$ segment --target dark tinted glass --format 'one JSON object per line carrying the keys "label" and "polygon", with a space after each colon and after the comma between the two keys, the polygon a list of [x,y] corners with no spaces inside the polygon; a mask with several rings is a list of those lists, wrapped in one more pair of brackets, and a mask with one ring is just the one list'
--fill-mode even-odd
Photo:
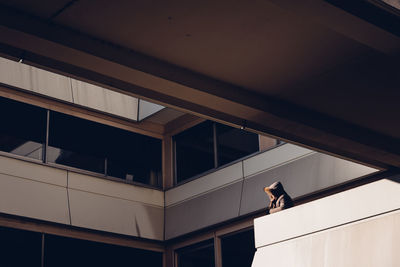
{"label": "dark tinted glass", "polygon": [[254,133],[249,132],[235,128],[220,124],[217,125],[218,163],[219,166],[226,164],[241,158],[258,151],[259,149],[259,144],[258,135]]}
{"label": "dark tinted glass", "polygon": [[176,177],[178,183],[184,180],[211,169],[215,167],[214,162],[213,135],[213,123],[209,121],[206,121],[179,134],[174,137],[176,148]]}
{"label": "dark tinted glass", "polygon": [[214,251],[213,240],[208,241],[202,242],[198,244],[181,249],[177,251],[178,255],[178,267],[215,267]]}
{"label": "dark tinted glass", "polygon": [[225,267],[251,267],[251,266],[255,251],[254,230],[250,230],[232,235],[222,238],[221,242],[222,254],[222,266]]}
{"label": "dark tinted glass", "polygon": [[105,156],[103,143],[108,139],[107,134],[106,127],[100,124],[81,119],[55,112],[51,112],[50,116],[49,131],[49,144],[47,157],[49,162],[57,163],[87,170],[100,173],[104,173],[105,169]]}
{"label": "dark tinted glass", "polygon": [[155,186],[160,186],[162,181],[161,174],[162,165],[161,160],[161,140],[110,127],[109,132],[109,137],[105,144],[106,153],[108,165],[107,170],[108,175],[115,177],[134,181]]}
{"label": "dark tinted glass", "polygon": [[[158,187],[161,183],[161,141],[157,139],[133,133],[116,128],[59,113],[55,112],[51,112],[49,130],[49,138],[48,161],[104,174],[114,177],[151,185]],[[104,168],[107,164],[107,170]]]}
{"label": "dark tinted glass", "polygon": [[44,266],[47,267],[93,266],[100,267],[105,266],[109,267],[130,266],[162,267],[162,253],[133,248],[123,247],[101,243],[82,240],[56,236],[50,235],[45,235],[45,247]]}
{"label": "dark tinted glass", "polygon": [[42,245],[41,234],[39,233],[0,227],[0,266],[15,267],[27,267],[25,266],[40,267],[41,265],[41,249]]}
{"label": "dark tinted glass", "polygon": [[47,117],[46,110],[30,105],[0,97],[0,150],[23,156],[39,159],[42,159],[43,153],[43,144],[45,143],[46,127],[46,121]]}

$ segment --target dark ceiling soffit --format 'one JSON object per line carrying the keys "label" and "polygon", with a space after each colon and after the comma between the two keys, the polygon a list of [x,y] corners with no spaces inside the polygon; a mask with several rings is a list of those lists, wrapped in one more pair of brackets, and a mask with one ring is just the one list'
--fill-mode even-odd
{"label": "dark ceiling soffit", "polygon": [[[119,64],[179,83],[201,91],[206,91],[212,97],[223,97],[237,103],[257,108],[277,118],[272,122],[266,121],[262,125],[251,121],[245,122],[242,118],[214,110],[207,107],[186,101],[173,96],[164,94],[107,76],[79,67],[79,62],[75,65],[66,64],[49,58],[5,45],[1,45],[0,51],[16,58],[23,56],[26,62],[36,64],[124,90],[139,95],[150,98],[200,114],[238,125],[246,124],[249,129],[269,134],[299,143],[383,168],[400,167],[399,143],[397,139],[386,136],[310,111],[295,106],[290,104],[253,94],[241,88],[233,86],[146,56],[96,40],[66,29],[15,13],[7,9],[0,9],[0,23],[10,28],[34,35],[95,56],[115,62]],[[363,146],[361,151],[352,150],[351,146]],[[307,136],[305,129],[312,130],[314,134]],[[341,147],[334,145],[340,139],[340,145],[347,145]],[[364,154],[366,150],[370,154]]]}
{"label": "dark ceiling soffit", "polygon": [[0,24],[13,29],[42,38],[49,41],[84,52],[91,55],[98,57],[159,77],[187,86],[201,90],[206,90],[210,92],[221,93],[229,91],[234,96],[240,93],[242,95],[251,95],[243,88],[202,75],[181,67],[172,64],[112,43],[101,40],[59,25],[55,24],[50,21],[40,19],[27,14],[24,14],[13,9],[0,5]]}
{"label": "dark ceiling soffit", "polygon": [[[97,39],[75,31],[25,14],[20,13],[12,9],[0,5],[0,24],[13,29],[36,36],[55,43],[78,50],[97,57],[158,77],[201,91],[239,103],[272,113],[276,110],[274,103],[278,103],[278,108],[283,104],[271,98],[269,103],[265,96],[248,90],[245,88],[217,80],[212,78],[169,63],[105,41]],[[276,115],[281,116],[281,112],[286,110],[287,107],[281,110],[278,109]]]}
{"label": "dark ceiling soffit", "polygon": [[[242,125],[245,123],[248,129],[261,133],[266,133],[273,136],[308,146],[315,149],[332,153],[345,158],[351,159],[384,169],[390,169],[394,167],[399,167],[400,156],[396,154],[391,154],[375,147],[371,144],[370,146],[363,145],[344,137],[339,137],[323,131],[307,126],[296,121],[288,121],[283,118],[277,118],[277,121],[260,124],[256,122],[248,121],[244,122],[243,119],[202,106],[167,95],[162,94],[145,88],[140,87],[96,73],[95,72],[53,60],[45,57],[29,53],[25,53],[25,62],[29,63],[40,64],[47,67],[75,75],[114,87],[123,88],[127,91],[145,95],[147,97],[157,99],[160,101],[212,118],[238,125]],[[9,47],[4,45],[0,45],[0,52],[10,56],[16,59],[22,52],[22,50]],[[336,124],[322,116],[322,120],[327,124],[331,123],[334,128]],[[283,126],[279,128],[269,127],[270,123],[275,125],[280,124]],[[376,135],[372,135],[372,140],[381,140]],[[288,105],[286,112],[292,110]],[[348,130],[354,132],[351,126]]]}
{"label": "dark ceiling soffit", "polygon": [[382,1],[378,0],[324,0],[327,2],[356,16],[377,26],[395,35],[400,36],[400,11],[388,5]]}

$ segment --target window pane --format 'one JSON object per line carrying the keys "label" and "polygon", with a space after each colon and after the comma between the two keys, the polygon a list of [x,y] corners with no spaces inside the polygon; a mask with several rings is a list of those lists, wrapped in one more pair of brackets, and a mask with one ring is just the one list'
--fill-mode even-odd
{"label": "window pane", "polygon": [[[100,173],[105,173],[109,176],[133,181],[156,186],[161,185],[161,149],[161,140],[130,132],[116,128],[58,113],[52,112],[50,117],[48,161]],[[107,163],[107,171],[104,169]]]}
{"label": "window pane", "polygon": [[37,267],[41,266],[41,255],[42,237],[40,233],[26,231],[2,227],[0,227],[0,266],[15,267],[21,267],[30,266]]}
{"label": "window pane", "polygon": [[256,152],[259,150],[259,143],[257,134],[238,129],[221,124],[217,124],[217,128],[218,160],[218,165],[221,166]]}
{"label": "window pane", "polygon": [[0,97],[0,150],[3,151],[19,155],[37,159],[42,159],[43,155],[43,145],[45,141],[46,127],[46,110],[41,108]]}
{"label": "window pane", "polygon": [[213,240],[208,240],[203,242],[202,242],[192,246],[186,247],[177,251],[178,255],[178,267],[215,267],[214,250]]}
{"label": "window pane", "polygon": [[49,133],[48,161],[100,173],[104,173],[105,163],[105,156],[102,145],[107,137],[105,129],[103,125],[63,114],[55,112],[51,112],[50,116]]}
{"label": "window pane", "polygon": [[221,242],[222,254],[222,266],[225,267],[251,267],[251,266],[255,251],[254,229],[235,234],[222,238]]}
{"label": "window pane", "polygon": [[109,176],[130,180],[154,186],[158,186],[162,184],[161,171],[162,173],[162,166],[161,159],[162,147],[161,140],[115,128],[110,128],[109,137],[110,137],[105,144],[106,153],[108,165],[107,172]]}
{"label": "window pane", "polygon": [[206,121],[179,134],[174,137],[176,148],[176,174],[178,183],[184,180],[211,169],[214,168],[213,129],[212,122]]}
{"label": "window pane", "polygon": [[95,242],[70,238],[51,235],[45,235],[45,250],[44,267],[68,267],[73,266],[77,267],[82,266],[94,266],[98,267],[105,266],[109,267],[130,266],[162,267],[162,253],[133,248],[119,246]]}

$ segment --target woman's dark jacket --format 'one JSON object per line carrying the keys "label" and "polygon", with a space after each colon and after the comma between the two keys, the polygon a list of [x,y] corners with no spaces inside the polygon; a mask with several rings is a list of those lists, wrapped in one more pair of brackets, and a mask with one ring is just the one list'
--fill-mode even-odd
{"label": "woman's dark jacket", "polygon": [[282,184],[280,182],[276,182],[274,183],[268,187],[270,192],[274,195],[275,199],[269,205],[267,210],[267,214],[274,213],[288,208],[293,207],[293,201],[289,195],[287,194],[283,188]]}

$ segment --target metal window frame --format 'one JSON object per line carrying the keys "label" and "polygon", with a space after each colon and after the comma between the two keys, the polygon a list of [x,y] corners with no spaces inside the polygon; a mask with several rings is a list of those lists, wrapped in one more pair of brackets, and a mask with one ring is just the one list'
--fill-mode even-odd
{"label": "metal window frame", "polygon": [[170,244],[167,248],[170,254],[169,261],[167,261],[165,267],[179,267],[179,262],[178,258],[179,254],[177,250],[208,240],[213,240],[214,250],[215,267],[222,267],[222,253],[221,240],[226,236],[232,235],[244,231],[252,229],[254,226],[253,221],[254,217],[249,217],[236,222],[221,226],[205,232],[199,233],[197,235],[184,238]]}

